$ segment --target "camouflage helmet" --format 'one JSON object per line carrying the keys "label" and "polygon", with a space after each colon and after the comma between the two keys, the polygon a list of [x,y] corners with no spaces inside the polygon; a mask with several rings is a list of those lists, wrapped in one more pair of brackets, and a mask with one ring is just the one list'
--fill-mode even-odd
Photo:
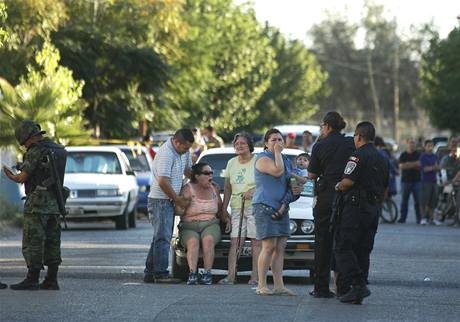
{"label": "camouflage helmet", "polygon": [[24,145],[27,140],[33,136],[46,133],[45,131],[42,131],[40,125],[34,122],[29,120],[24,120],[26,121],[22,121],[20,125],[16,128],[15,132],[15,136],[20,145]]}

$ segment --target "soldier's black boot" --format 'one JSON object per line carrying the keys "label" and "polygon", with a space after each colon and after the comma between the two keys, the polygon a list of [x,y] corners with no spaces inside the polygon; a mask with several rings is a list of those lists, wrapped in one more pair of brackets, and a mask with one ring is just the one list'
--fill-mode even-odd
{"label": "soldier's black boot", "polygon": [[365,285],[361,286],[356,285],[351,287],[351,288],[347,293],[340,297],[340,301],[344,303],[359,304],[363,303],[362,302],[363,298],[368,297],[371,293],[369,289]]}
{"label": "soldier's black boot", "polygon": [[39,288],[39,281],[40,269],[29,269],[26,277],[22,282],[15,284],[10,285],[11,290],[38,290]]}
{"label": "soldier's black boot", "polygon": [[47,274],[45,278],[42,283],[39,284],[40,289],[47,290],[59,290],[59,286],[57,280],[58,265],[49,265],[48,268]]}
{"label": "soldier's black boot", "polygon": [[5,284],[1,282],[0,283],[0,289],[4,289],[8,287],[7,284]]}

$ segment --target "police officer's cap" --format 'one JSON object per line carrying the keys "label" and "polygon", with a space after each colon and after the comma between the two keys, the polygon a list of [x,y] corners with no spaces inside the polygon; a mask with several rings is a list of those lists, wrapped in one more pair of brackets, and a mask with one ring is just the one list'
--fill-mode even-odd
{"label": "police officer's cap", "polygon": [[16,128],[15,132],[15,136],[20,145],[24,145],[24,144],[27,140],[33,136],[46,133],[46,131],[41,130],[41,129],[40,125],[34,122],[29,120],[24,120],[26,121],[22,121],[20,125]]}

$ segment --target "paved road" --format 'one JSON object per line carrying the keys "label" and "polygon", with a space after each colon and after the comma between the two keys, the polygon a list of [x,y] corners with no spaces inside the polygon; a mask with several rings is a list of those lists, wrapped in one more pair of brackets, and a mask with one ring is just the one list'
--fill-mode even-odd
{"label": "paved road", "polygon": [[[315,299],[306,294],[311,288],[306,271],[288,272],[287,285],[300,295],[296,297],[258,297],[245,283],[244,277],[239,285],[231,286],[219,286],[156,285],[141,283],[143,264],[151,237],[151,228],[147,222],[141,222],[138,228],[126,231],[113,231],[113,224],[70,224],[71,229],[63,232],[63,260],[61,279],[61,291],[14,292],[10,290],[0,290],[0,321],[149,321],[390,321],[460,321],[460,229],[443,226],[418,226],[410,222],[404,225],[380,225],[372,258],[370,278],[372,295],[361,305],[344,305],[333,299]],[[21,280],[25,270],[20,251],[20,231],[11,231],[0,238],[0,273],[2,280],[11,283]]]}

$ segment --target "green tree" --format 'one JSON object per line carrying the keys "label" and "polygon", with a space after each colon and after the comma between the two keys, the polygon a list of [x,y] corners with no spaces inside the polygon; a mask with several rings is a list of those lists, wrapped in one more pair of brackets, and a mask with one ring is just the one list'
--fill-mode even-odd
{"label": "green tree", "polygon": [[168,83],[170,91],[166,95],[168,101],[174,108],[186,112],[186,124],[197,125],[213,124],[220,131],[230,132],[238,127],[247,126],[259,116],[258,111],[254,108],[257,101],[269,86],[270,78],[275,65],[273,51],[269,44],[269,39],[264,35],[262,26],[257,22],[253,9],[248,5],[236,5],[233,1],[221,0],[189,0],[185,8],[184,16],[189,26],[188,37],[182,41],[181,46],[183,54],[175,66],[172,81]]}
{"label": "green tree", "polygon": [[82,93],[83,81],[74,81],[71,71],[59,65],[59,53],[50,43],[45,43],[43,49],[36,53],[35,59],[36,67],[28,64],[27,68],[28,72],[26,77],[22,77],[19,84],[14,87],[4,79],[0,79],[0,90],[1,94],[0,105],[0,145],[10,145],[15,143],[14,130],[21,120],[31,119],[40,124],[50,136],[57,139],[64,144],[77,143],[88,139],[89,135],[84,129],[85,123],[82,114],[85,104],[80,98]]}
{"label": "green tree", "polygon": [[315,56],[298,40],[287,40],[279,30],[267,27],[267,33],[271,40],[271,46],[274,50],[276,54],[275,58],[277,66],[273,73],[269,87],[258,101],[256,107],[260,115],[253,127],[258,129],[283,122],[303,123],[319,109],[319,99],[327,92],[323,85],[327,76],[322,70]]}
{"label": "green tree", "polygon": [[[339,15],[331,15],[326,19],[312,28],[311,33],[313,37],[313,48],[322,66],[329,74],[328,84],[331,89],[331,95],[321,102],[321,112],[332,109],[339,110],[352,123],[364,119],[375,120],[384,135],[391,136],[396,133],[394,125],[396,120],[401,118],[407,123],[416,124],[417,120],[414,116],[417,110],[415,98],[419,88],[418,61],[423,35],[415,32],[409,37],[402,37],[398,32],[396,20],[388,20],[383,16],[384,8],[371,2],[367,2],[361,22],[356,24],[349,23],[346,18]],[[355,42],[359,31],[364,37],[364,48],[357,48]],[[396,105],[401,106],[401,111],[397,111]],[[399,99],[399,105],[395,99],[395,94]]]}
{"label": "green tree", "polygon": [[[110,137],[129,137],[135,135],[138,121],[145,118],[152,120],[154,115],[162,116],[162,113],[157,111],[164,108],[160,99],[162,88],[168,77],[168,65],[166,59],[178,55],[178,42],[186,31],[180,20],[181,0],[162,1],[154,0],[145,1],[137,0],[93,1],[79,0],[75,1],[65,0],[69,15],[69,19],[65,25],[53,34],[53,40],[63,56],[62,63],[73,70],[76,78],[85,80],[84,97],[88,104],[85,114],[97,136]],[[157,121],[172,124],[167,117]]]}
{"label": "green tree", "polygon": [[0,0],[0,48],[2,47],[4,43],[7,38],[7,33],[4,27],[5,22],[7,18],[6,5],[4,1],[5,0]]}
{"label": "green tree", "polygon": [[49,40],[51,32],[57,30],[62,23],[67,19],[67,11],[61,0],[5,0],[8,17],[4,26],[8,36],[5,46],[0,50],[0,75],[15,85],[19,82],[19,78],[27,72],[26,66],[34,61],[34,55],[42,47],[44,42]]}
{"label": "green tree", "polygon": [[458,57],[460,50],[460,27],[457,27],[449,33],[448,37],[444,39],[440,39],[438,35],[434,34],[431,40],[429,49],[423,56],[421,72],[422,89],[419,100],[423,108],[425,108],[433,124],[440,128],[445,128],[449,129],[455,133],[460,133],[460,94],[459,90],[460,78],[460,67]]}

